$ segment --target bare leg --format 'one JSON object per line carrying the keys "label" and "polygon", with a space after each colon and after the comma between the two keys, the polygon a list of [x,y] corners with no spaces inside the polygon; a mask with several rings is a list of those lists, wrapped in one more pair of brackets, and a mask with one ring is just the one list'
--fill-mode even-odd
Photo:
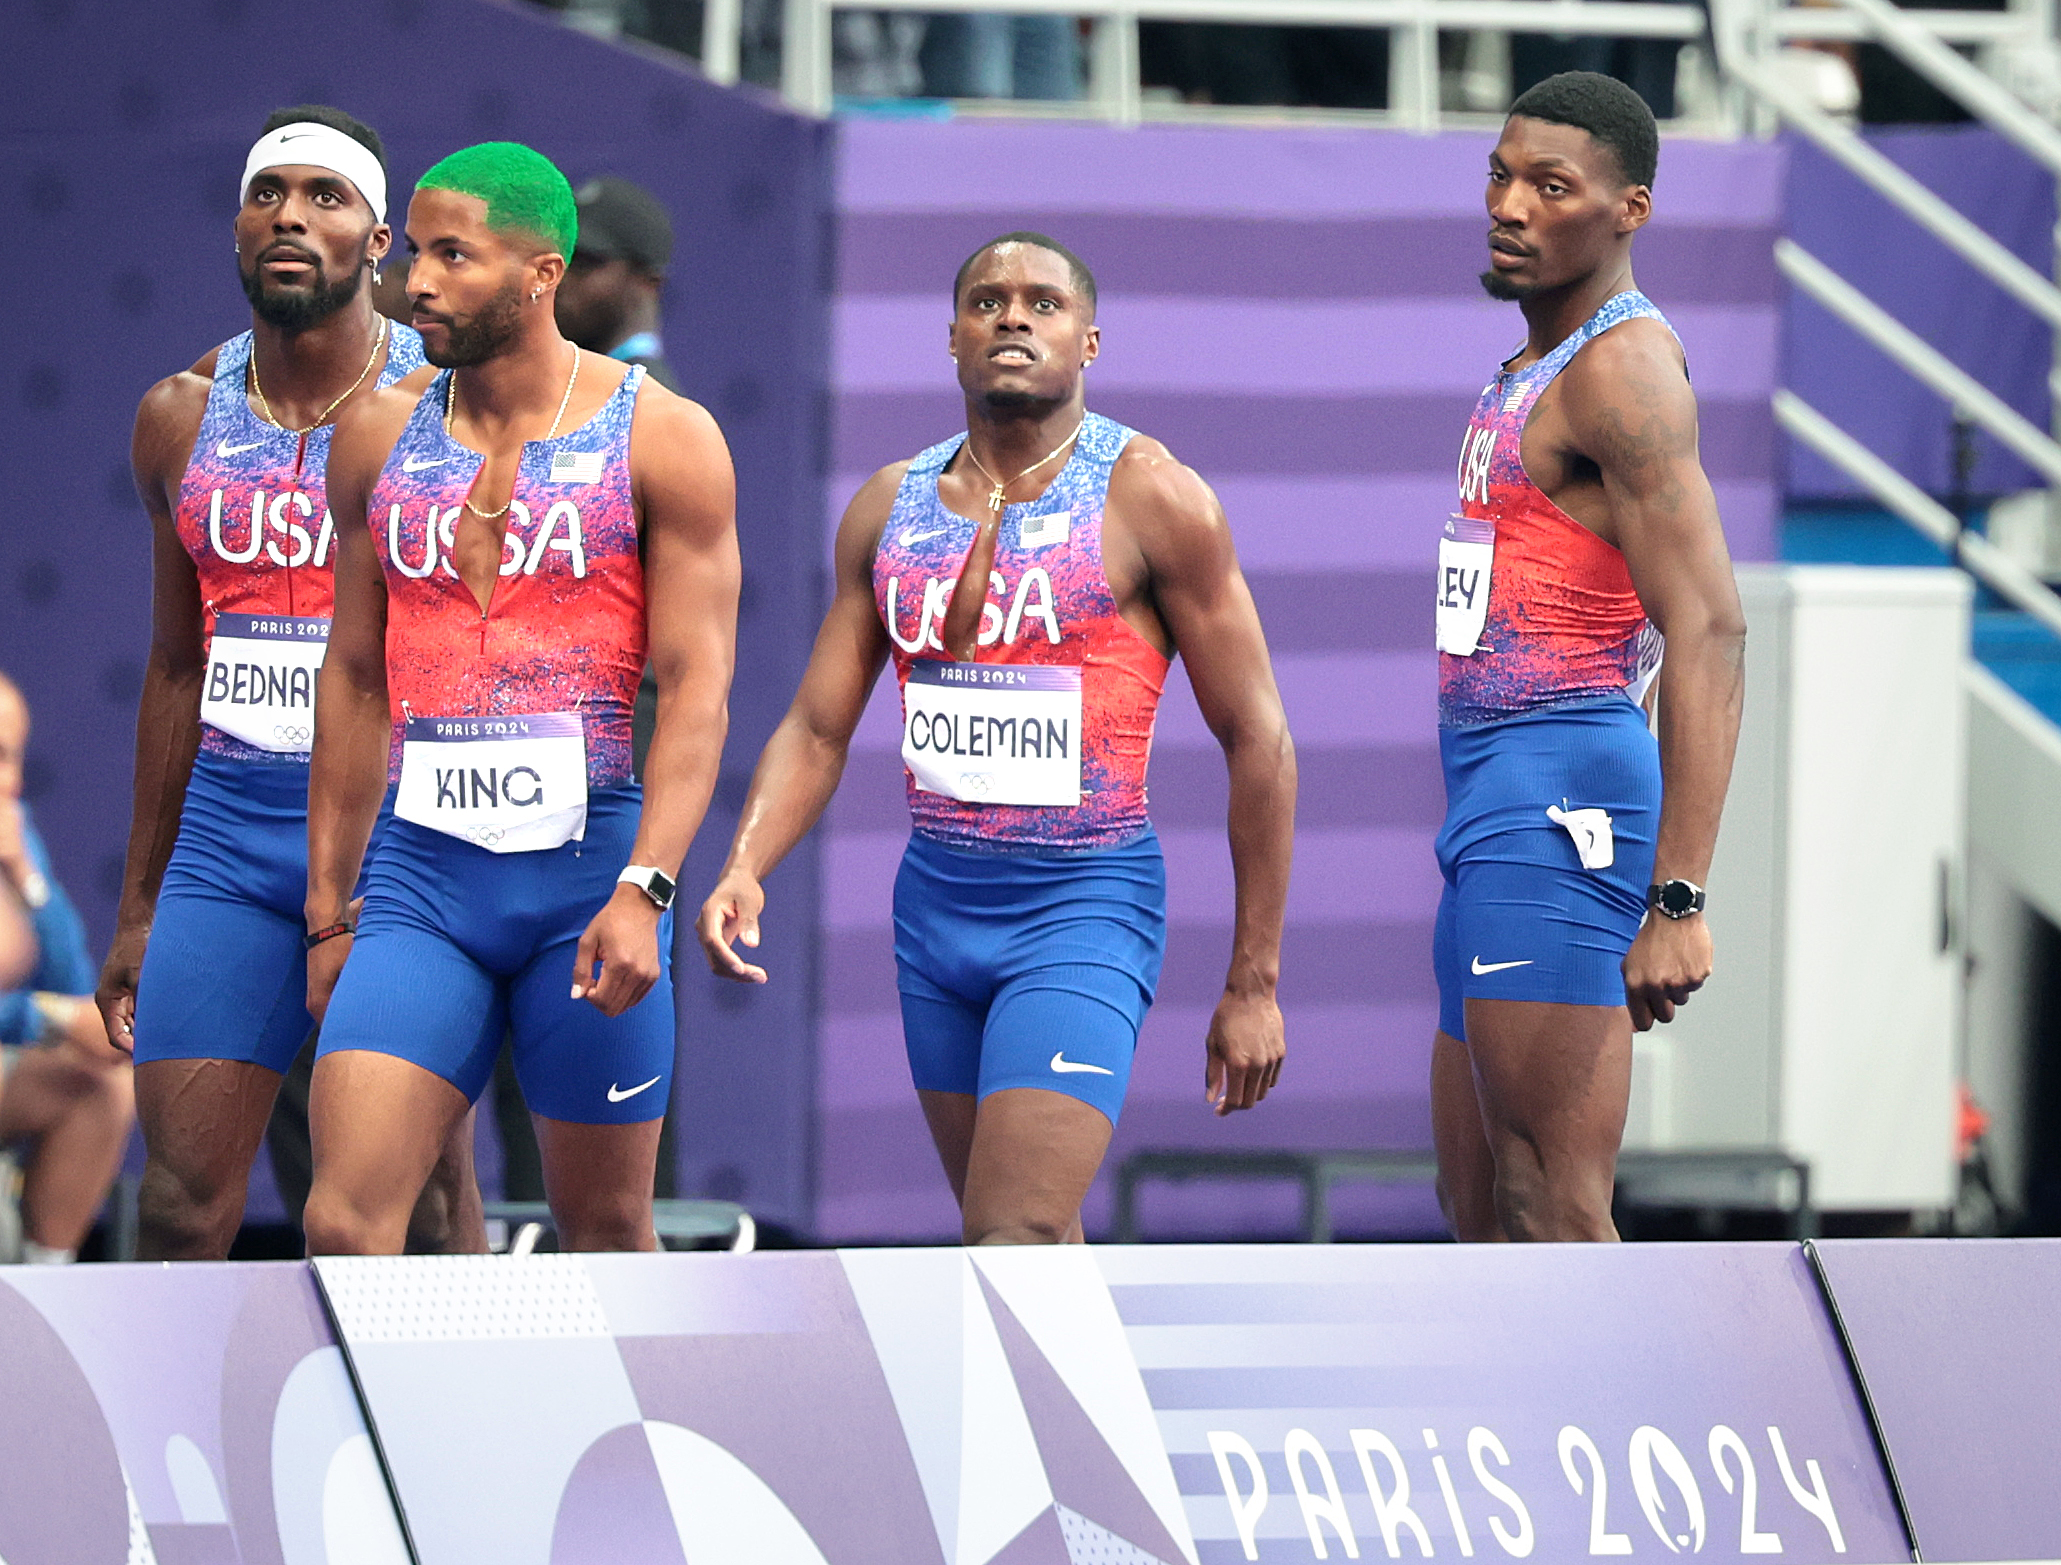
{"label": "bare leg", "polygon": [[453,1128],[409,1219],[406,1247],[409,1254],[488,1253],[482,1201],[476,1179],[473,1156],[475,1113],[469,1111]]}
{"label": "bare leg", "polygon": [[131,1068],[124,1059],[103,1048],[97,1056],[68,1042],[24,1052],[11,1075],[4,1103],[0,1103],[0,1143],[31,1139],[36,1143],[26,1171],[23,1205],[26,1238],[51,1250],[77,1251],[114,1181],[134,1116],[135,1096]]}
{"label": "bare leg", "polygon": [[1438,1197],[1451,1233],[1461,1242],[1499,1241],[1506,1238],[1495,1207],[1495,1163],[1489,1145],[1467,1045],[1440,1030],[1435,1037],[1431,1079],[1431,1099],[1434,1137],[1438,1163]]}
{"label": "bare leg", "polygon": [[918,1089],[918,1098],[956,1202],[963,1206],[968,1165],[971,1157],[979,1101],[973,1095]]}
{"label": "bare leg", "polygon": [[991,1094],[978,1104],[961,1196],[963,1239],[968,1244],[1078,1242],[1082,1237],[1079,1208],[1107,1150],[1113,1127],[1101,1111],[1068,1095],[1035,1088],[1013,1088]]}
{"label": "bare leg", "polygon": [[209,1059],[176,1059],[145,1062],[134,1068],[135,1095],[148,1155],[139,1200],[139,1258],[146,1260],[219,1260],[226,1257],[242,1218],[250,1169],[281,1082],[280,1074],[250,1062]]}
{"label": "bare leg", "polygon": [[652,1196],[662,1121],[607,1125],[585,1124],[534,1116],[546,1190],[562,1251],[650,1251],[659,1248],[652,1217]]}
{"label": "bare leg", "polygon": [[317,1060],[311,1089],[310,1116],[315,1176],[303,1220],[309,1254],[401,1254],[406,1247],[411,1213],[457,1128],[467,1122],[470,1105],[453,1085],[410,1061],[368,1050],[339,1050]]}
{"label": "bare leg", "polygon": [[1466,1010],[1468,1045],[1484,1128],[1495,1165],[1494,1205],[1505,1235],[1512,1240],[1616,1240],[1610,1210],[1615,1164],[1628,1105],[1632,1032],[1627,1009],[1516,1001],[1468,1000]]}

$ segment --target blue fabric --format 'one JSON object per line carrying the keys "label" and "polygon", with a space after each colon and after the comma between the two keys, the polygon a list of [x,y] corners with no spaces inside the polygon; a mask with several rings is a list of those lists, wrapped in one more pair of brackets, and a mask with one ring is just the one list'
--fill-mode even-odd
{"label": "blue fabric", "polygon": [[630,362],[645,359],[658,359],[663,357],[662,339],[656,332],[645,331],[634,334],[609,350],[608,356],[621,361]]}
{"label": "blue fabric", "polygon": [[[161,1059],[216,1058],[254,1063],[284,1074],[314,1024],[305,1007],[306,769],[236,761],[205,754],[197,758],[184,800],[179,832],[159,895],[136,996],[135,1057],[139,1064]],[[389,818],[384,807],[373,836],[374,852]]]}
{"label": "blue fabric", "polygon": [[1139,1028],[1157,990],[1166,940],[1165,869],[1156,832],[1124,846],[1084,855],[994,855],[963,852],[923,836],[912,836],[895,883],[895,954],[912,1079],[920,1089],[986,1095],[1006,1088],[1031,1087],[1065,1093],[1098,1108],[1114,1124],[1119,1118]]}
{"label": "blue fabric", "polygon": [[[1661,789],[1658,749],[1642,710],[1620,698],[1440,734],[1449,810],[1435,848],[1445,883],[1434,932],[1434,964],[1440,992],[1440,1029],[1465,1041],[1465,999],[1502,999],[1616,1007],[1626,1004],[1621,964],[1643,920],[1653,868]],[[1551,808],[1603,808],[1611,818],[1615,862],[1607,869],[1584,870],[1570,832],[1545,814]]]}
{"label": "blue fabric", "polygon": [[86,997],[94,992],[97,975],[87,947],[84,923],[53,873],[47,847],[33,823],[28,805],[21,805],[24,840],[31,862],[49,886],[49,900],[32,914],[32,927],[39,946],[38,963],[19,989],[0,994],[0,1045],[34,1044],[43,1040],[43,1020],[32,999],[38,991]]}
{"label": "blue fabric", "polygon": [[633,785],[591,794],[584,840],[541,851],[498,854],[404,820],[393,821],[368,872],[358,933],[324,1021],[318,1055],[359,1048],[405,1058],[448,1081],[472,1101],[486,1088],[504,1037],[512,1031],[516,1071],[529,1109],[550,1119],[592,1124],[645,1122],[663,1116],[670,1094],[675,1038],[670,911],[660,921],[661,979],[641,1002],[619,1017],[608,1018],[587,1001],[570,999],[575,949],[589,922],[614,893],[618,873],[629,862],[642,805],[642,790]]}

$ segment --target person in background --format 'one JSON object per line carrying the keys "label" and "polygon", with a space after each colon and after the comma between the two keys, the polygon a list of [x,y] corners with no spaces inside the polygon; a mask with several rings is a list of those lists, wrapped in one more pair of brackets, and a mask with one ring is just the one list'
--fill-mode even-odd
{"label": "person in background", "polygon": [[661,315],[662,294],[674,244],[673,228],[663,207],[647,190],[626,180],[605,176],[588,181],[575,192],[579,229],[576,249],[557,294],[556,317],[561,333],[577,347],[644,367],[654,380],[677,394],[679,381],[664,357]]}
{"label": "person in background", "polygon": [[[37,957],[19,986],[0,992],[0,1149],[26,1148],[20,1260],[56,1264],[73,1261],[114,1180],[134,1117],[134,1088],[128,1057],[112,1048],[92,997],[97,975],[78,912],[51,872],[50,858],[21,797],[30,712],[17,686],[0,674],[0,876],[14,888],[31,915]],[[11,1190],[0,1187],[0,1201],[11,1200]]]}
{"label": "person in background", "polygon": [[918,54],[927,97],[1073,101],[1084,96],[1084,78],[1078,26],[1071,16],[1014,16],[1002,14],[956,14],[931,17]]}

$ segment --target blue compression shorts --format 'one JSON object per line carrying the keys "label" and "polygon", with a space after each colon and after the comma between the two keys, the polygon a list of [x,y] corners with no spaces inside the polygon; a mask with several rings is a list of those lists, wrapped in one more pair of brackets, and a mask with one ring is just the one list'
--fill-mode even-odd
{"label": "blue compression shorts", "polygon": [[1120,1115],[1140,1027],[1157,988],[1166,938],[1165,871],[1158,838],[1150,831],[1122,848],[1070,855],[976,854],[913,835],[902,861],[894,892],[895,951],[905,1038],[914,1084],[921,1090],[985,1096],[1008,1088],[1037,1088],[1064,1093],[1096,1107],[1114,1124]]}
{"label": "blue compression shorts", "polygon": [[[1445,882],[1434,933],[1434,963],[1440,994],[1440,1030],[1465,1042],[1465,999],[1500,999],[1614,1007],[1627,1003],[1621,965],[1645,917],[1662,791],[1657,746],[1641,709],[1621,697],[1440,734],[1449,809],[1435,849]],[[1584,869],[1572,832],[1545,812],[1601,808],[1608,816],[1614,861],[1608,868]]]}
{"label": "blue compression shorts", "polygon": [[549,1119],[591,1124],[637,1123],[661,1118],[668,1105],[675,1050],[675,1011],[671,980],[672,915],[663,914],[658,928],[661,978],[639,1004],[614,1019],[570,995],[575,949],[589,922],[613,895],[619,871],[629,862],[642,804],[641,788],[631,785],[590,795],[584,840],[541,851],[499,854],[404,820],[394,819],[368,872],[358,932],[324,1020],[317,1058],[350,1048],[395,1055],[441,1076],[473,1102],[484,1090],[505,1037],[512,1033],[516,1071],[529,1109]]}
{"label": "blue compression shorts", "polygon": [[[304,919],[307,841],[307,766],[230,761],[204,755],[197,757],[184,800],[178,836],[161,887],[136,996],[135,1061],[208,1058],[255,1063],[284,1075],[314,1026],[305,1006]],[[372,839],[376,848],[389,817],[384,807]]]}

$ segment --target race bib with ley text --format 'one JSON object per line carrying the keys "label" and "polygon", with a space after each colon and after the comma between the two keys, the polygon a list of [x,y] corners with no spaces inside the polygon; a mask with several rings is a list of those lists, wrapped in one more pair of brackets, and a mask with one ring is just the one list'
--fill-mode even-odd
{"label": "race bib with ley text", "polygon": [[1446,521],[1439,548],[1436,619],[1436,647],[1439,652],[1470,657],[1479,646],[1488,608],[1494,549],[1494,524],[1491,520],[1452,515]]}

